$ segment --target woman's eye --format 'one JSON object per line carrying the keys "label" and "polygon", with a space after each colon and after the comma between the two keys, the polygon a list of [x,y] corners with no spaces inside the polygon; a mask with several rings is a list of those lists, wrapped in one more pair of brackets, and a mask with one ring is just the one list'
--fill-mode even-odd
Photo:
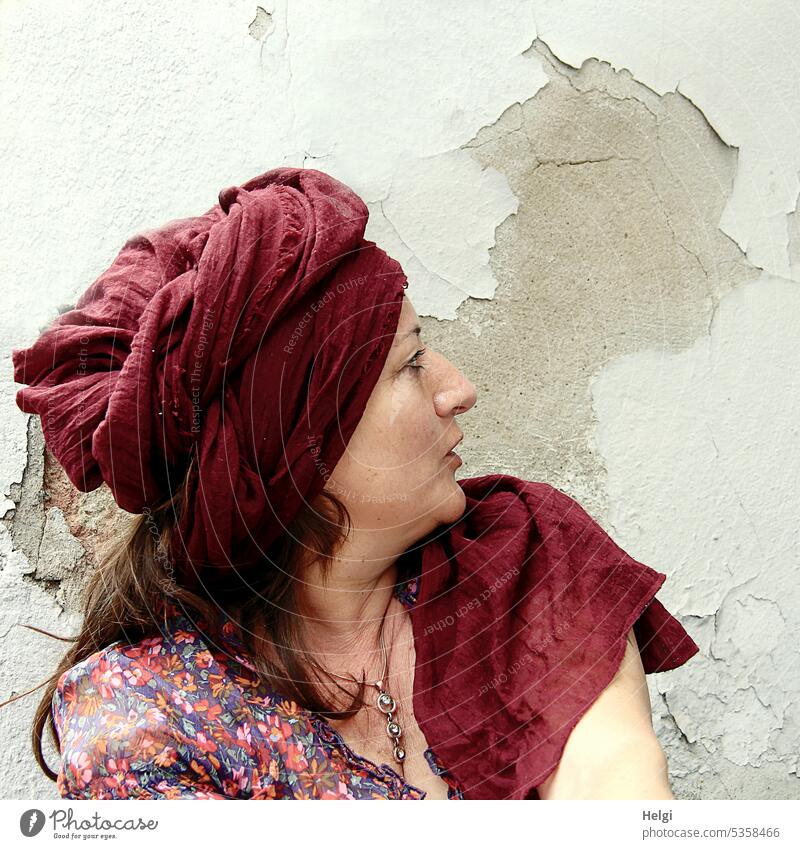
{"label": "woman's eye", "polygon": [[409,362],[404,368],[415,370],[424,369],[425,367],[422,363],[415,362],[420,358],[426,353],[426,349],[424,348],[417,351]]}

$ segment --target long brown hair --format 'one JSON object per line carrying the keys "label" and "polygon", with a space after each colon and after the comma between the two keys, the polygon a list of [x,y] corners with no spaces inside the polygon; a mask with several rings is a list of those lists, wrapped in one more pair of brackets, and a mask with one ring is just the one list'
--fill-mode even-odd
{"label": "long brown hair", "polygon": [[[43,755],[43,736],[46,723],[57,747],[59,743],[50,705],[61,675],[86,657],[120,639],[130,645],[160,629],[155,614],[170,603],[210,623],[218,621],[220,607],[230,616],[262,681],[271,689],[307,709],[334,719],[350,717],[364,706],[365,679],[360,679],[358,691],[345,709],[337,710],[312,682],[309,666],[300,659],[309,655],[300,625],[295,589],[299,572],[311,557],[320,565],[324,581],[328,578],[331,559],[349,533],[352,521],[344,504],[326,490],[300,513],[266,554],[267,562],[257,575],[250,574],[238,580],[234,569],[223,583],[200,583],[204,590],[194,591],[176,582],[170,555],[170,542],[182,512],[192,507],[186,502],[186,479],[165,502],[133,518],[128,535],[109,547],[85,586],[83,601],[83,622],[76,637],[62,637],[25,624],[39,633],[74,643],[51,676],[43,684],[4,703],[15,700],[44,686],[45,691],[35,713],[32,731],[33,756],[48,778],[55,781],[58,774],[51,770]],[[267,648],[273,647],[278,660],[271,660]],[[324,668],[312,660],[311,665],[324,672]],[[332,682],[344,693],[352,695],[336,682]],[[192,456],[187,474],[195,463]]]}

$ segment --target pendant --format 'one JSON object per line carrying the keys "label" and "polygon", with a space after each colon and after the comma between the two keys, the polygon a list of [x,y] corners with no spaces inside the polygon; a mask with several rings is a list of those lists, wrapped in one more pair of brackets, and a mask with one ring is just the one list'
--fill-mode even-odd
{"label": "pendant", "polygon": [[399,739],[402,734],[402,730],[399,724],[393,717],[393,713],[396,709],[396,703],[392,696],[381,688],[382,681],[378,681],[374,685],[378,691],[378,695],[376,699],[376,703],[379,710],[386,715],[387,723],[386,729],[387,735],[394,740],[393,755],[396,762],[401,763],[405,760],[406,754],[404,748],[399,744]]}

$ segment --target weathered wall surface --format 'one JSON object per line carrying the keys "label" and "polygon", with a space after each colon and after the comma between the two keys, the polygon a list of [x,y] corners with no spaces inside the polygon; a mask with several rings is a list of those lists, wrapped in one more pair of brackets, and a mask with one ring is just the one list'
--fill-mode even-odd
{"label": "weathered wall surface", "polygon": [[[370,3],[279,3],[154,4],[88,3],[68,11],[60,4],[4,3],[0,8],[0,48],[8,59],[1,89],[5,225],[1,238],[6,301],[1,332],[4,518],[0,526],[0,701],[32,688],[47,675],[65,646],[16,625],[21,621],[67,635],[77,627],[81,585],[104,544],[124,522],[104,488],[87,496],[76,492],[45,452],[39,426],[15,408],[10,356],[106,268],[131,233],[210,207],[220,189],[280,164],[318,167],[349,183],[371,206],[368,235],[403,263],[427,339],[462,366],[479,388],[479,405],[465,421],[464,477],[495,470],[551,482],[575,496],[633,556],[670,576],[658,597],[683,620],[702,650],[686,667],[649,678],[655,727],[667,753],[678,798],[797,798],[799,710],[796,640],[798,632],[798,399],[800,232],[796,210],[800,164],[800,72],[788,59],[800,33],[798,21],[780,4],[744,9],[717,2],[596,2],[404,3],[401,8]],[[34,765],[28,741],[37,693],[0,709],[0,796],[17,798],[56,795]]]}

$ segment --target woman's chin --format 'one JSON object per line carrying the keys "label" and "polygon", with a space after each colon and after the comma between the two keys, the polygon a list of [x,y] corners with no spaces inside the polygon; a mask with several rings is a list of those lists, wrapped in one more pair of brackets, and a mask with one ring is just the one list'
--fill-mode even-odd
{"label": "woman's chin", "polygon": [[450,523],[455,521],[462,516],[466,507],[466,496],[454,477],[450,485],[450,491],[441,500],[437,505],[437,514],[440,524]]}

